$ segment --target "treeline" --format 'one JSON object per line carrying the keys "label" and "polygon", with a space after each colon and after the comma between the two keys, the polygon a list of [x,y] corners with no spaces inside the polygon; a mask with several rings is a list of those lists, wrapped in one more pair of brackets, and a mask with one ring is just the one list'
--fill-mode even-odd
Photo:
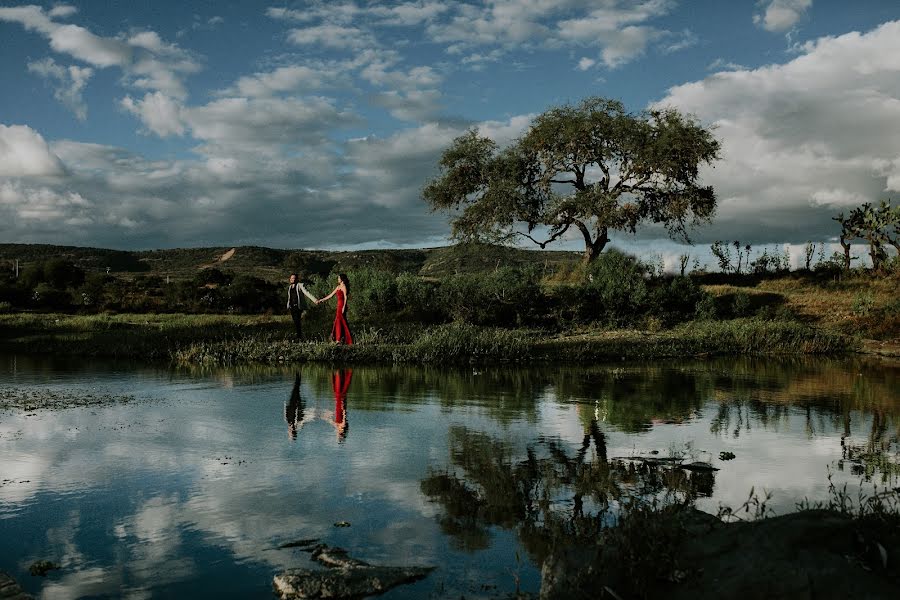
{"label": "treeline", "polygon": [[72,262],[62,258],[29,263],[18,277],[10,270],[4,270],[0,282],[0,312],[16,310],[45,310],[87,313],[102,312],[122,312],[143,313],[166,312],[207,313],[259,313],[275,309],[281,305],[278,287],[262,279],[243,274],[236,275],[213,268],[200,270],[192,279],[172,280],[156,275],[139,275],[126,279],[102,273],[87,273]]}
{"label": "treeline", "polygon": [[[768,311],[768,316],[778,316],[776,308],[754,304],[754,298],[745,293],[713,296],[701,289],[696,276],[672,276],[619,251],[609,250],[589,265],[573,265],[571,273],[554,272],[551,278],[541,266],[501,267],[485,272],[451,274],[437,279],[370,268],[349,271],[351,287],[350,318],[355,324],[376,327],[404,323],[431,325],[459,322],[482,326],[542,328],[552,330],[573,330],[581,326],[634,327],[657,330],[691,320],[742,317]],[[283,313],[286,286],[243,274],[236,275],[213,267],[201,270],[191,279],[167,282],[163,277],[142,274],[129,279],[87,272],[62,259],[30,264],[17,280],[8,273],[0,282],[0,311],[45,310],[85,313],[110,312],[147,313],[225,313],[246,314]],[[333,290],[335,275],[306,274],[309,290],[319,298]],[[306,319],[315,327],[333,317],[334,306],[309,304]]]}

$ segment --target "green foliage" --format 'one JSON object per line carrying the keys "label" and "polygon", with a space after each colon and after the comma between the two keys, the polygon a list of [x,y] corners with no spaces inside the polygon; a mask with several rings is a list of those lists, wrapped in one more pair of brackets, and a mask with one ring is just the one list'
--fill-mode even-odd
{"label": "green foliage", "polygon": [[[440,158],[441,174],[426,185],[422,196],[433,209],[455,212],[451,227],[457,239],[505,241],[519,234],[544,247],[574,227],[585,236],[585,260],[595,259],[607,244],[609,230],[634,232],[642,223],[662,223],[672,235],[687,236],[687,225],[710,219],[716,203],[713,189],[698,185],[699,165],[716,160],[720,146],[709,131],[674,109],[651,110],[636,114],[628,113],[620,102],[594,96],[577,104],[552,108],[538,116],[524,136],[502,151],[495,142],[472,130],[455,140]],[[548,228],[548,238],[541,242],[530,235],[540,226]],[[559,184],[571,185],[569,195],[558,194]],[[594,171],[604,175],[595,181],[587,181],[587,174]]]}
{"label": "green foliage", "polygon": [[537,269],[519,269],[504,267],[488,274],[464,274],[451,276],[445,279],[436,290],[437,308],[452,320],[474,324],[504,326],[529,324],[534,321],[544,305]]}
{"label": "green foliage", "polygon": [[58,310],[68,308],[71,304],[71,295],[64,290],[53,286],[49,283],[42,282],[37,284],[31,292],[31,298],[34,305],[38,307]]}
{"label": "green foliage", "polygon": [[751,314],[752,304],[749,294],[743,290],[739,290],[733,294],[731,310],[734,316],[739,318],[748,316]]}
{"label": "green foliage", "polygon": [[869,252],[873,270],[877,272],[884,271],[889,259],[885,246],[890,245],[900,256],[900,205],[894,206],[888,201],[882,200],[879,206],[874,206],[868,202],[852,210],[846,218],[843,213],[832,219],[841,224],[840,242],[844,250],[843,268],[848,271],[850,267],[850,245],[853,240],[861,239],[866,241],[869,245]]}
{"label": "green foliage", "polygon": [[874,296],[869,292],[860,292],[855,295],[852,306],[853,313],[858,316],[867,316],[872,310],[875,303]]}
{"label": "green foliage", "polygon": [[208,286],[206,285],[217,286],[226,285],[230,283],[233,277],[231,274],[222,271],[216,268],[204,268],[199,271],[194,278],[194,284],[197,286]]}

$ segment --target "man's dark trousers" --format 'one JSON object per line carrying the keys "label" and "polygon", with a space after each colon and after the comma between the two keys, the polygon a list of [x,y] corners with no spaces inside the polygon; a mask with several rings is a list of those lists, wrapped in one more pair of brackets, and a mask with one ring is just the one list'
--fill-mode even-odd
{"label": "man's dark trousers", "polygon": [[295,328],[297,338],[300,339],[302,338],[302,314],[299,306],[290,306],[290,313],[292,317]]}

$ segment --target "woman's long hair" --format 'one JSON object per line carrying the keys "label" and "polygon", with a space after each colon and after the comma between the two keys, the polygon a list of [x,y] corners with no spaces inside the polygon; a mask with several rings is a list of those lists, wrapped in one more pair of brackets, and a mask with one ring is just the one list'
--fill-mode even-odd
{"label": "woman's long hair", "polygon": [[350,287],[349,280],[346,274],[342,273],[341,272],[338,276],[342,283],[343,283],[346,290],[346,293],[349,297],[350,291]]}

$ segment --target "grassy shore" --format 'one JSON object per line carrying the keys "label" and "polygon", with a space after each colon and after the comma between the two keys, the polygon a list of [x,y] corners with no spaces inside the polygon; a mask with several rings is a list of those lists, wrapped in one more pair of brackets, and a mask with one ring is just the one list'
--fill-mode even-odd
{"label": "grassy shore", "polygon": [[834,354],[858,350],[859,344],[854,338],[797,322],[753,318],[724,321],[695,321],[661,332],[633,330],[591,330],[570,334],[555,334],[534,330],[487,328],[458,323],[424,328],[411,324],[358,329],[355,346],[339,346],[323,339],[293,341],[289,320],[282,316],[173,315],[111,315],[17,314],[0,316],[0,350],[20,352],[173,361],[186,364],[223,365],[319,361],[349,363],[438,363],[547,362],[585,363],[613,360],[713,355],[780,354]]}

